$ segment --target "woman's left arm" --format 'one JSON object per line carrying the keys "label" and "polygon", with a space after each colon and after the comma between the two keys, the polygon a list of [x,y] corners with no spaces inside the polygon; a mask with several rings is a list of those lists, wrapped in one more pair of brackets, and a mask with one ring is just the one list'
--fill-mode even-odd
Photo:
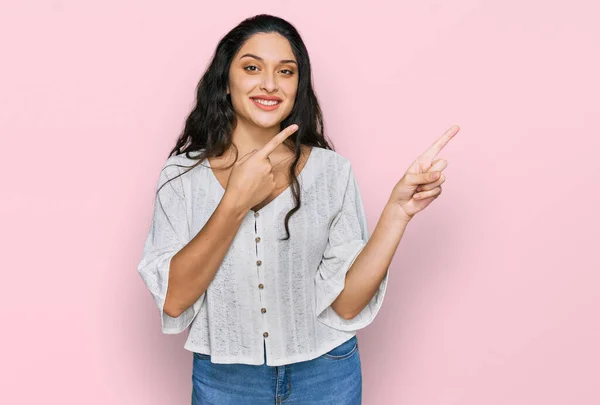
{"label": "woman's left arm", "polygon": [[441,194],[441,184],[446,180],[442,172],[447,167],[447,161],[443,159],[433,160],[448,142],[459,130],[459,126],[453,126],[444,133],[433,145],[414,161],[394,188],[390,197],[370,238],[349,269],[346,275],[344,289],[331,305],[334,311],[345,319],[352,319],[366,307],[377,291],[388,270],[392,260],[408,224],[415,214],[423,210]]}
{"label": "woman's left arm", "polygon": [[372,235],[349,269],[346,276],[344,289],[331,305],[335,312],[345,319],[353,319],[369,303],[378,289],[388,269],[409,221],[399,211],[400,207],[395,204],[387,203]]}

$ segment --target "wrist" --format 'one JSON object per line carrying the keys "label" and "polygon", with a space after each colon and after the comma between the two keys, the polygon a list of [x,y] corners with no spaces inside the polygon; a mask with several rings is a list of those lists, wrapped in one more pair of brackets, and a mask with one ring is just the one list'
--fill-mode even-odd
{"label": "wrist", "polygon": [[404,210],[401,205],[395,202],[388,201],[384,208],[384,212],[390,217],[392,221],[397,222],[404,224],[408,224],[413,217],[408,215]]}
{"label": "wrist", "polygon": [[246,207],[241,203],[241,199],[231,194],[226,191],[219,204],[219,207],[225,211],[227,215],[230,215],[240,220],[244,218],[247,214],[250,208]]}

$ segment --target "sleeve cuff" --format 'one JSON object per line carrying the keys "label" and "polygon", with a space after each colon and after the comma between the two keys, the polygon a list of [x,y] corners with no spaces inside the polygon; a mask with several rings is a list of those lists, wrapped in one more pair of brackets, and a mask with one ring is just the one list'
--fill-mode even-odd
{"label": "sleeve cuff", "polygon": [[[175,254],[179,250],[175,250],[174,252],[168,255],[158,267],[160,269],[157,273],[160,277],[149,279],[155,282],[154,288],[150,289],[152,295],[159,310],[161,318],[161,332],[164,334],[177,334],[186,330],[192,322],[195,317],[198,313],[204,301],[206,293],[203,293],[193,304],[177,317],[172,317],[164,312],[164,307],[168,285],[168,277],[171,261]],[[147,274],[142,273],[142,276],[148,277]]]}
{"label": "sleeve cuff", "polygon": [[[316,280],[316,316],[318,321],[330,327],[343,331],[355,331],[363,328],[370,324],[374,319],[382,305],[387,285],[389,272],[386,273],[377,291],[369,303],[358,315],[353,318],[348,320],[343,318],[336,313],[331,306],[332,302],[337,298],[344,288],[346,274],[366,244],[363,240],[356,240],[344,245],[333,248],[333,260],[340,261],[342,257],[347,259],[337,263],[328,263],[331,259],[326,258],[317,271]],[[338,270],[332,271],[328,270],[333,267]]]}

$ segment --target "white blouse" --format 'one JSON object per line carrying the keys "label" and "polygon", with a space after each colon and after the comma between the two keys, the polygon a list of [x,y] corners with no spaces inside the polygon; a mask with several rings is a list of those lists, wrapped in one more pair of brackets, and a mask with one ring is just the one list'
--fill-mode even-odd
{"label": "white blouse", "polygon": [[[382,305],[388,278],[388,272],[369,304],[354,319],[344,320],[329,306],[343,290],[347,271],[369,239],[366,217],[359,189],[349,160],[331,150],[313,147],[308,159],[298,177],[301,188],[301,208],[289,220],[290,240],[278,241],[286,235],[283,218],[294,205],[291,186],[257,212],[250,210],[244,218],[218,271],[205,292],[179,316],[174,318],[164,313],[163,308],[167,289],[170,259],[201,230],[218,205],[225,191],[213,173],[208,160],[163,187],[154,203],[154,212],[138,271],[160,310],[162,333],[175,334],[190,328],[184,349],[210,355],[213,363],[264,364],[266,350],[267,365],[277,366],[314,359],[346,341],[372,322]],[[170,165],[174,163],[189,166],[196,161],[182,155],[168,157],[160,174],[157,189],[168,179],[188,169]]]}

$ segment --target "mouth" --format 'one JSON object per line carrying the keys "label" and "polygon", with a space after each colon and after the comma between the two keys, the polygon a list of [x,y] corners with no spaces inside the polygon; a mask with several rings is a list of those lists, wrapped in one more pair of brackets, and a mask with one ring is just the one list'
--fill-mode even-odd
{"label": "mouth", "polygon": [[250,98],[255,105],[263,110],[267,111],[271,111],[277,108],[282,101],[281,99],[274,97],[262,98],[264,97],[250,97]]}

